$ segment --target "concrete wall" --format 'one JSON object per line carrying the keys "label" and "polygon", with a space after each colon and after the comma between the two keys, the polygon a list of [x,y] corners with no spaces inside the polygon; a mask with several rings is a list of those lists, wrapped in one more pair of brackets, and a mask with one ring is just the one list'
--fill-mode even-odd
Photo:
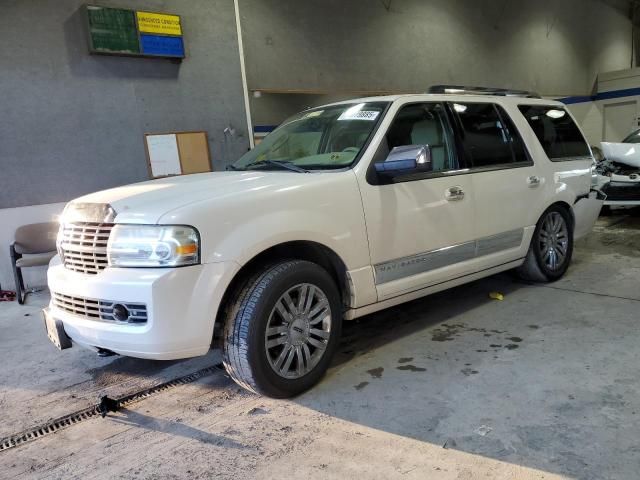
{"label": "concrete wall", "polygon": [[[154,0],[130,1],[100,0],[97,4],[175,13],[182,16],[187,57],[181,64],[166,60],[89,55],[84,30],[85,20],[80,9],[85,0],[3,0],[0,10],[0,97],[3,103],[0,118],[0,208],[60,202],[100,189],[148,179],[143,140],[143,133],[188,130],[207,130],[214,167],[219,169],[239,157],[249,146],[245,115],[233,0]],[[222,130],[229,125],[235,127],[236,137],[225,137]]]}
{"label": "concrete wall", "polygon": [[[623,136],[640,127],[640,68],[629,69],[603,73],[598,78],[598,94],[606,94],[606,92],[626,91],[631,94],[626,96],[601,100],[595,102],[600,114],[600,129],[602,141],[618,142],[622,140]],[[617,124],[618,133],[612,134],[611,129],[604,126],[606,122]],[[623,104],[627,106],[620,109],[614,108]],[[618,115],[622,115],[622,118],[614,118]]]}
{"label": "concrete wall", "polygon": [[544,95],[561,97],[591,92],[597,72],[629,67],[631,55],[631,23],[622,13],[599,0],[459,0],[390,0],[382,1],[360,0],[240,0],[249,88],[339,91],[369,90],[424,91],[430,84],[445,83],[490,85],[537,90]]}
{"label": "concrete wall", "polygon": [[254,126],[277,125],[290,116],[295,114],[303,110],[317,106],[349,99],[355,96],[347,93],[339,94],[303,94],[297,93],[287,94],[261,93],[259,97],[250,96],[250,106],[252,118],[252,122]]}
{"label": "concrete wall", "polygon": [[597,102],[584,102],[582,103],[570,104],[566,106],[570,111],[580,126],[586,138],[590,145],[598,146],[602,139],[602,113],[601,108],[598,107]]}
{"label": "concrete wall", "polygon": [[[599,73],[597,82],[594,100],[567,105],[580,124],[590,144],[598,146],[601,141],[618,142],[631,131],[640,128],[640,68],[635,68]],[[608,129],[605,125],[605,121],[609,123]]]}
{"label": "concrete wall", "polygon": [[[589,94],[593,89],[597,72],[628,68],[631,60],[631,24],[624,14],[600,0],[383,0],[240,0],[241,16],[249,88],[280,91],[299,90],[322,92],[354,92],[375,91],[420,92],[437,83],[468,84],[530,89],[551,97]],[[252,99],[252,109],[265,111],[272,107],[274,119],[286,116],[264,94],[262,99]],[[287,110],[288,100],[282,100],[282,109]]]}

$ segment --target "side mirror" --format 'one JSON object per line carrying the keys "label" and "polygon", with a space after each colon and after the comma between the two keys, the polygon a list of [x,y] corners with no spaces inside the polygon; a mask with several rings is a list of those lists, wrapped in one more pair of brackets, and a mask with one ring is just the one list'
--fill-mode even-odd
{"label": "side mirror", "polygon": [[427,172],[432,170],[432,165],[431,150],[429,145],[410,145],[394,147],[383,162],[379,162],[375,163],[376,172],[380,175],[390,178],[398,176],[421,172]]}

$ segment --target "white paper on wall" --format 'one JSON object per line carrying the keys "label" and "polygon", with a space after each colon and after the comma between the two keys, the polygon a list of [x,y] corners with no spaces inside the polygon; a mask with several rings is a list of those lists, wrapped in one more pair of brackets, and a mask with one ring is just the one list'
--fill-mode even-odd
{"label": "white paper on wall", "polygon": [[157,177],[171,175],[179,175],[182,173],[178,148],[177,137],[175,134],[165,134],[161,135],[147,135],[146,138],[150,164],[153,177]]}

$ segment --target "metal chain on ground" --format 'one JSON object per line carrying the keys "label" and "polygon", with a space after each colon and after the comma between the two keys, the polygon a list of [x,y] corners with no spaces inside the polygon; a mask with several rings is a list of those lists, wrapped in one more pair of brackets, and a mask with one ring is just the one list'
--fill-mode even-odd
{"label": "metal chain on ground", "polygon": [[[55,419],[38,426],[33,427],[27,430],[11,435],[0,440],[0,451],[23,445],[27,443],[92,418],[99,415],[105,416],[103,401],[102,402]],[[221,363],[213,366],[204,368],[192,373],[146,389],[141,390],[114,400],[117,406],[116,408],[121,408],[144,399],[173,387],[190,383],[219,371],[225,371]]]}

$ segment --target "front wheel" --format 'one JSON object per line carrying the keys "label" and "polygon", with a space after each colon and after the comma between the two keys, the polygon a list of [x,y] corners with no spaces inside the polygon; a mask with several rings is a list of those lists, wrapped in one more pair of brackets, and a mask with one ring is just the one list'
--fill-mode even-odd
{"label": "front wheel", "polygon": [[551,206],[540,218],[536,226],[529,250],[522,266],[517,271],[520,276],[526,280],[540,282],[548,282],[557,280],[565,274],[571,261],[573,250],[573,233],[571,217],[567,210],[559,206]]}
{"label": "front wheel", "polygon": [[276,398],[287,398],[303,392],[318,382],[328,367],[340,337],[342,317],[340,298],[336,284],[326,270],[312,262],[297,260],[288,260],[267,267],[246,282],[228,308],[224,334],[223,359],[227,372],[241,386],[257,393]]}

